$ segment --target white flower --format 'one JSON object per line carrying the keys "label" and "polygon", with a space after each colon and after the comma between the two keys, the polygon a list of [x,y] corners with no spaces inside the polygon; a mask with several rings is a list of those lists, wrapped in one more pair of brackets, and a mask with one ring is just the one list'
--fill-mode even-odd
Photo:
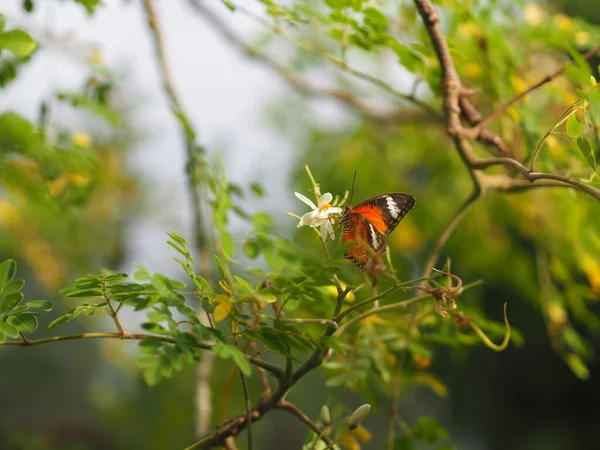
{"label": "white flower", "polygon": [[320,227],[321,238],[324,242],[329,235],[331,239],[335,239],[333,228],[330,220],[330,216],[340,214],[343,210],[339,207],[332,207],[330,203],[332,201],[333,197],[331,193],[326,193],[320,196],[318,200],[318,207],[311,200],[299,193],[295,192],[295,196],[311,208],[311,211],[303,215],[297,227],[305,226]]}

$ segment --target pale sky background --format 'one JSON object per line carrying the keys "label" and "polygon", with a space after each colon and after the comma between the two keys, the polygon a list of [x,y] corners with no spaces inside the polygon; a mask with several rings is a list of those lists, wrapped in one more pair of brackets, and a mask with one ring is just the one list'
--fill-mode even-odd
{"label": "pale sky background", "polygon": [[[9,26],[23,25],[38,39],[47,29],[69,45],[52,45],[44,38],[39,39],[45,49],[37,54],[16,82],[2,94],[2,109],[13,109],[32,119],[37,116],[39,104],[58,90],[78,90],[89,73],[87,67],[65,49],[90,47],[99,49],[107,66],[128,74],[127,86],[135,87],[134,96],[142,98],[142,107],[137,107],[136,126],[149,136],[138,144],[130,161],[130,167],[141,174],[154,188],[150,195],[150,201],[160,202],[162,210],[157,217],[143,217],[131,226],[128,260],[141,262],[153,271],[169,270],[170,258],[164,259],[166,231],[171,228],[188,235],[190,219],[184,173],[184,151],[178,125],[172,116],[163,92],[146,20],[139,1],[106,0],[93,17],[88,17],[82,7],[72,2],[50,0],[38,1],[33,14],[25,14],[21,8],[21,2],[16,0],[2,6]],[[245,57],[225,42],[190,8],[185,0],[159,0],[155,2],[163,34],[172,76],[177,90],[199,133],[199,140],[213,155],[217,150],[223,159],[230,180],[240,183],[259,181],[268,187],[269,199],[262,202],[263,207],[293,199],[288,179],[291,160],[290,145],[267,126],[260,105],[290,92],[289,88],[275,75]],[[259,30],[256,25],[240,14],[232,14],[216,1],[210,5],[241,35],[251,37]],[[56,103],[51,110],[68,116],[70,107]]]}
{"label": "pale sky background", "polygon": [[[135,260],[151,270],[172,273],[173,266],[164,253],[171,250],[166,244],[166,231],[171,228],[184,235],[190,235],[190,211],[184,176],[184,150],[178,125],[169,110],[160,79],[152,43],[141,1],[105,0],[94,16],[88,16],[83,7],[71,1],[38,0],[33,14],[25,14],[20,0],[2,1],[8,27],[23,25],[39,40],[44,50],[39,52],[9,89],[2,91],[2,108],[15,110],[31,119],[36,118],[41,100],[51,99],[54,91],[80,89],[89,72],[88,66],[72,54],[93,47],[100,51],[107,66],[128,76],[124,87],[134,88],[129,100],[137,105],[134,125],[148,136],[137,144],[129,165],[152,187],[146,202],[155,210],[130,225],[124,271],[131,272]],[[293,192],[302,188],[290,184],[290,171],[293,160],[294,137],[281,136],[267,121],[263,107],[273,101],[297,94],[274,73],[244,55],[221,38],[189,5],[187,0],[154,0],[173,80],[182,101],[199,133],[199,142],[208,149],[209,154],[220,154],[230,180],[245,186],[257,180],[266,188],[267,198],[250,205],[255,209],[266,209],[281,221],[288,220],[294,229],[294,220],[283,215],[287,209],[301,214],[307,208],[294,198]],[[205,0],[205,4],[230,24],[233,31],[249,43],[265,29],[241,13],[232,13],[218,0]],[[410,75],[393,58],[378,66],[368,65],[357,54],[352,57],[352,64],[374,75],[387,77],[400,90],[408,91],[412,83]],[[340,127],[352,117],[344,108],[330,100],[313,101],[315,115],[332,127]],[[74,131],[80,118],[66,104],[54,103],[50,109],[65,124],[64,118],[73,116]],[[328,85],[331,73],[317,72],[310,77],[320,85]],[[265,8],[258,1],[242,0],[242,4],[260,15]],[[43,36],[49,30],[63,45],[52,44]],[[381,92],[375,92],[368,98],[373,101],[381,98]],[[247,230],[239,230],[240,240]]]}
{"label": "pale sky background", "polygon": [[[172,229],[189,236],[190,226],[189,204],[184,173],[184,151],[178,124],[172,116],[163,92],[151,40],[140,1],[106,0],[93,17],[87,16],[83,8],[70,1],[37,0],[34,14],[24,14],[20,0],[3,0],[2,8],[7,17],[7,27],[24,26],[40,41],[46,50],[39,52],[9,89],[1,91],[2,110],[15,110],[31,119],[36,118],[40,102],[51,98],[54,91],[79,89],[89,73],[89,69],[63,47],[44,44],[43,31],[48,30],[76,48],[98,48],[108,66],[129,75],[126,86],[134,87],[133,100],[141,98],[134,126],[149,134],[146,139],[138,143],[130,159],[130,167],[144,178],[152,187],[147,200],[154,211],[141,217],[129,226],[124,272],[132,272],[134,260],[154,272],[170,274],[179,273],[171,259],[172,251],[166,244],[166,231]],[[293,191],[298,189],[289,180],[294,155],[292,151],[295,143],[275,132],[263,114],[263,105],[294,93],[279,77],[246,57],[221,39],[188,5],[186,0],[155,0],[172,75],[177,90],[199,133],[199,140],[211,154],[220,153],[230,180],[243,185],[256,180],[266,187],[267,199],[255,202],[252,207],[268,210],[283,222],[286,209],[302,214],[307,208],[293,197]],[[239,34],[249,40],[263,29],[241,14],[232,14],[216,0],[205,0]],[[337,128],[349,119],[347,111],[330,101],[314,102],[317,116]],[[364,67],[365,71],[377,75],[383,71],[399,90],[409,91],[412,81],[394,59],[387,67]],[[62,118],[73,114],[68,106],[56,104],[51,108]],[[262,10],[260,3],[248,0],[240,0],[258,11]],[[461,448],[478,448],[466,440]],[[291,231],[295,229],[296,221],[288,217]],[[126,321],[132,324],[137,320],[127,313]]]}

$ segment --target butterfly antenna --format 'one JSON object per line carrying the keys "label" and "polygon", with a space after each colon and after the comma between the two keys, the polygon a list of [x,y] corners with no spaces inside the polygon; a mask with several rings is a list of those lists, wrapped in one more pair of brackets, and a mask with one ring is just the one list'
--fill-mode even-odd
{"label": "butterfly antenna", "polygon": [[340,197],[345,203],[349,203],[347,198],[340,192],[338,192],[338,194]]}
{"label": "butterfly antenna", "polygon": [[353,196],[354,187],[356,179],[357,174],[357,170],[355,170],[353,178],[352,186],[351,188],[350,201],[349,203],[351,204]]}

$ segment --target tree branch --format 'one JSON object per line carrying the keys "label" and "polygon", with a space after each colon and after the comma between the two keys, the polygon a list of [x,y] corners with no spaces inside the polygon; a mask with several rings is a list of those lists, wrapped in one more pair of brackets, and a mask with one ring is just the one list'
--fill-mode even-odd
{"label": "tree branch", "polygon": [[[83,339],[103,339],[108,338],[116,339],[133,340],[156,339],[166,343],[175,344],[179,343],[174,339],[157,335],[152,335],[124,332],[126,333],[108,333],[94,332],[92,333],[85,333],[59,336],[23,341],[7,341],[0,343],[0,346],[21,346],[26,347],[63,341]],[[273,375],[277,380],[285,380],[284,373],[282,369],[275,365],[249,355],[244,355],[251,364],[264,369]],[[200,342],[194,343],[185,343],[191,347],[210,350],[214,345]]]}
{"label": "tree branch", "polygon": [[328,437],[324,435],[324,430],[322,429],[314,422],[301,410],[297,406],[290,402],[286,401],[282,401],[278,404],[277,408],[288,412],[296,417],[314,431],[326,445],[331,445],[332,441]]}

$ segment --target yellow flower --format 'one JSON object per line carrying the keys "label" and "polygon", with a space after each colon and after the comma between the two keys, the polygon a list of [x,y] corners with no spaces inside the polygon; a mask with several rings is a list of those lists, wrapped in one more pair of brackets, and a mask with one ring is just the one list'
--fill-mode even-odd
{"label": "yellow flower", "polygon": [[509,107],[507,110],[508,113],[515,122],[519,121],[520,119],[520,115],[517,110],[513,107]]}
{"label": "yellow flower", "polygon": [[77,132],[72,136],[71,140],[74,145],[78,147],[87,148],[88,148],[92,145],[92,141],[89,135],[83,132]]}
{"label": "yellow flower", "polygon": [[545,14],[543,8],[539,4],[533,3],[527,3],[524,7],[524,14],[525,22],[532,26],[536,26],[542,23]]}
{"label": "yellow flower", "polygon": [[591,287],[596,291],[600,292],[600,263],[588,255],[585,255],[582,261],[582,268],[586,275],[589,281]]}
{"label": "yellow flower", "polygon": [[445,397],[448,392],[448,388],[439,380],[432,374],[423,372],[414,373],[413,380],[415,384],[424,385],[430,388],[436,394],[441,397]]}
{"label": "yellow flower", "polygon": [[356,438],[362,442],[366,443],[370,441],[372,437],[372,435],[364,426],[360,425],[355,429],[350,432],[356,437]]}
{"label": "yellow flower", "polygon": [[215,321],[218,322],[224,320],[229,314],[234,304],[230,301],[230,297],[225,295],[219,295],[214,298],[213,302],[218,303],[218,304],[213,313]]}
{"label": "yellow flower", "polygon": [[552,156],[557,157],[561,152],[561,147],[557,140],[554,136],[549,136],[545,141],[549,151]]}
{"label": "yellow flower", "polygon": [[480,76],[483,72],[481,65],[478,64],[473,62],[470,62],[465,65],[463,70],[465,74],[469,77],[476,78]]}
{"label": "yellow flower", "polygon": [[3,198],[0,198],[0,224],[8,228],[11,227],[20,225],[21,219],[19,213],[16,207],[9,201]]}
{"label": "yellow flower", "polygon": [[84,175],[76,173],[71,173],[66,175],[68,180],[74,185],[78,187],[84,187],[88,185],[89,183],[89,179]]}
{"label": "yellow flower", "polygon": [[[322,292],[328,296],[335,298],[337,297],[337,289],[335,285],[328,285],[330,286],[325,286],[321,288]],[[351,303],[355,301],[355,296],[354,291],[350,291],[346,296],[344,300]],[[340,281],[340,284],[343,290],[344,289],[348,286],[347,285],[346,283]]]}
{"label": "yellow flower", "polygon": [[373,314],[360,321],[360,324],[364,327],[368,328],[370,327],[374,327],[378,325],[382,325],[386,323],[386,321],[378,316],[377,314]]}
{"label": "yellow flower", "polygon": [[97,50],[92,50],[89,55],[89,59],[91,63],[100,65],[103,61],[102,54]]}
{"label": "yellow flower", "polygon": [[567,322],[568,318],[567,314],[563,307],[557,302],[553,301],[547,305],[546,310],[547,315],[550,322],[555,325],[561,325]]}
{"label": "yellow flower", "polygon": [[582,46],[586,44],[590,41],[590,36],[588,32],[583,31],[579,31],[575,33],[575,40],[576,44]]}
{"label": "yellow flower", "polygon": [[572,30],[574,25],[572,19],[566,15],[562,13],[558,13],[553,16],[553,20],[556,25],[559,29],[563,31],[567,31],[567,32]]}
{"label": "yellow flower", "polygon": [[47,184],[51,197],[56,197],[60,195],[64,191],[68,184],[68,178],[63,174],[53,180],[48,180]]}
{"label": "yellow flower", "polygon": [[516,92],[520,92],[524,91],[528,89],[528,86],[524,79],[514,74],[512,75],[511,76],[511,83]]}
{"label": "yellow flower", "polygon": [[361,450],[361,448],[360,444],[354,436],[350,433],[344,435],[340,441],[341,445],[347,450]]}
{"label": "yellow flower", "polygon": [[370,441],[373,435],[365,428],[361,424],[358,427],[347,434],[341,439],[340,444],[347,450],[361,450],[361,446],[359,441],[366,443]]}
{"label": "yellow flower", "polygon": [[464,22],[466,23],[461,23],[458,27],[458,31],[462,36],[467,37],[471,37],[475,36],[478,32],[478,29],[476,25],[472,22]]}

